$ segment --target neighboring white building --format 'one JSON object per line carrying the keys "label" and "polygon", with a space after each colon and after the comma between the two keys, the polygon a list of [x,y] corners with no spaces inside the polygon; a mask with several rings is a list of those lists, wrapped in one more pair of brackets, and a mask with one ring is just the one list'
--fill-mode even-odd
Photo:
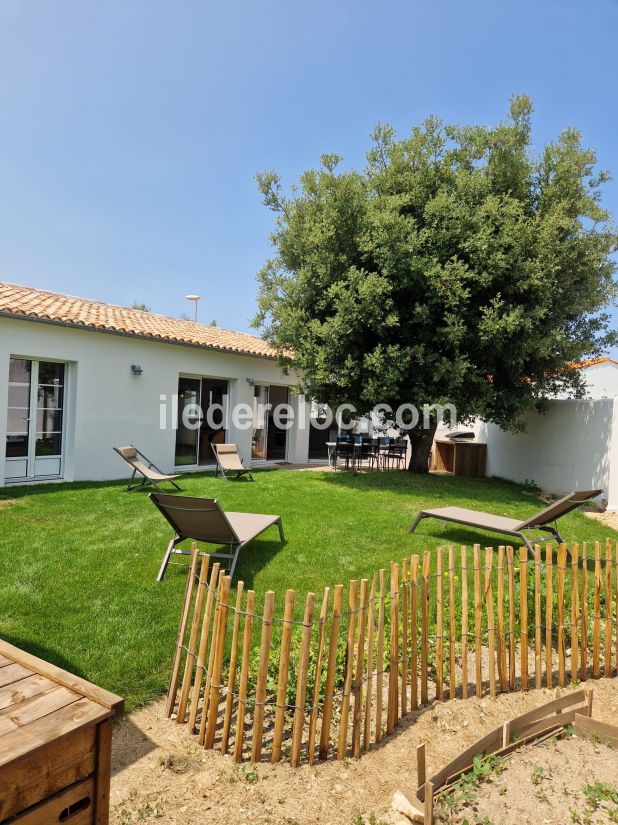
{"label": "neighboring white building", "polygon": [[591,399],[610,398],[618,396],[618,361],[607,357],[603,357],[597,359],[581,363],[577,368],[583,371],[587,385],[586,397]]}
{"label": "neighboring white building", "polygon": [[[0,440],[6,445],[4,462],[0,462],[0,484],[47,480],[102,480],[122,477],[127,470],[111,447],[133,443],[164,471],[196,469],[213,464],[211,445],[214,441],[237,442],[246,461],[308,461],[310,428],[301,424],[308,416],[309,405],[291,391],[295,376],[282,374],[271,346],[258,337],[149,313],[0,282]],[[294,427],[287,430],[262,411],[265,403],[289,403],[295,415]],[[198,430],[182,426],[182,411],[191,402],[200,403],[205,413]],[[229,411],[241,403],[253,422],[247,429],[236,425]],[[225,408],[208,423],[207,409],[226,396]],[[171,425],[175,414],[180,413],[178,430]],[[316,441],[316,454],[323,447]]]}

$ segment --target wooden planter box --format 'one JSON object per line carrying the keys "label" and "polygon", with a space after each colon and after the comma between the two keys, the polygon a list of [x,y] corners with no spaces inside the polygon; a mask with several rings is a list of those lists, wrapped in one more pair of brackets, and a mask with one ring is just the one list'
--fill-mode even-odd
{"label": "wooden planter box", "polygon": [[0,825],[9,822],[16,825],[106,825],[109,821],[109,793],[111,770],[112,717],[123,709],[123,699],[111,693],[0,640]]}

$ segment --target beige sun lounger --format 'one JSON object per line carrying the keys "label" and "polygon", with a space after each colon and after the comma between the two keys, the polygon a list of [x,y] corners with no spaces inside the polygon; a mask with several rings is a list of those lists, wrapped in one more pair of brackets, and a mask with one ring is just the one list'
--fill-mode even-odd
{"label": "beige sun lounger", "polygon": [[[168,481],[178,490],[182,489],[175,483],[174,479],[178,478],[179,474],[164,474],[142,453],[133,445],[129,445],[124,447],[113,447],[114,451],[132,468],[133,472],[128,484],[127,491],[134,489],[143,489],[149,485],[152,485],[162,492],[164,491],[160,484],[161,482]],[[142,475],[142,479],[139,484],[133,485],[136,474]]]}
{"label": "beige sun lounger", "polygon": [[[536,529],[548,533],[559,543],[564,543],[555,524],[557,519],[572,511],[588,500],[600,495],[603,490],[589,490],[572,492],[524,521],[459,507],[445,507],[421,511],[409,529],[410,534],[414,532],[420,521],[426,518],[435,518],[445,522],[452,522],[500,534],[515,536],[522,540],[530,552],[533,552],[533,543],[542,540],[546,540],[547,536],[529,538],[524,535],[523,530]],[[550,522],[555,523],[551,527]]]}
{"label": "beige sun lounger", "polygon": [[190,555],[188,550],[179,549],[177,545],[187,539],[229,547],[229,553],[209,553],[210,556],[230,559],[229,576],[233,576],[239,552],[247,544],[271,526],[277,524],[281,543],[285,541],[281,516],[233,512],[223,512],[216,499],[211,499],[151,493],[150,498],[173,528],[175,535],[170,541],[162,561],[157,578],[158,582],[162,580],[172,554]]}
{"label": "beige sun lounger", "polygon": [[250,469],[245,466],[240,455],[236,444],[215,444],[211,445],[216,459],[217,465],[215,471],[215,478],[220,473],[227,481],[227,473],[236,473],[236,479],[246,473],[253,482],[253,478]]}

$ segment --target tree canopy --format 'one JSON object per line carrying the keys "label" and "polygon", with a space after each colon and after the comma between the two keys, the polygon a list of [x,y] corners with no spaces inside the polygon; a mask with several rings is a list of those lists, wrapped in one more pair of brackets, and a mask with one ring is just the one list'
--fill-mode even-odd
{"label": "tree canopy", "polygon": [[[584,389],[581,371],[572,369],[573,362],[598,356],[615,338],[606,309],[616,298],[614,253],[618,239],[612,217],[602,205],[601,192],[609,174],[597,170],[595,150],[583,147],[580,132],[570,127],[537,153],[532,148],[530,99],[524,95],[512,98],[508,118],[494,126],[448,126],[433,116],[412,129],[410,136],[399,140],[391,126],[377,125],[364,170],[345,170],[338,155],[323,155],[320,168],[303,173],[298,184],[286,193],[275,171],[256,176],[266,205],[276,213],[272,256],[259,273],[259,311],[254,322],[279,352],[283,365],[298,370],[305,394],[334,407],[348,401],[362,413],[377,405],[454,403],[461,421],[477,416],[511,430],[520,429],[525,410],[544,409],[547,399],[560,392],[579,397]],[[421,452],[426,452],[428,436],[417,429],[408,433]]]}

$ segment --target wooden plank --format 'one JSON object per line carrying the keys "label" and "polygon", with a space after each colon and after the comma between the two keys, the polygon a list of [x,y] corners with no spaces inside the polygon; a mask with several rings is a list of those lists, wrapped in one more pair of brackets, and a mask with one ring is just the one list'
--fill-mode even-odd
{"label": "wooden plank", "polygon": [[316,658],[312,705],[310,715],[308,737],[308,758],[310,766],[314,763],[316,746],[316,734],[318,713],[320,704],[320,690],[323,666],[324,649],[326,633],[326,627],[330,594],[330,588],[326,587],[324,591],[323,599],[319,617],[318,640],[318,646]]}
{"label": "wooden plank", "polygon": [[[206,591],[209,556],[204,554],[201,563],[195,603],[189,636],[189,641],[185,658],[185,665],[178,704],[176,724],[184,724],[186,720],[186,711],[191,687],[194,668],[196,661],[196,650],[202,612],[203,599]],[[192,543],[192,554],[190,570],[188,575],[194,580],[196,575],[198,556],[198,550],[197,543]]]}
{"label": "wooden plank", "polygon": [[238,655],[238,644],[242,603],[242,599],[244,588],[244,581],[238,581],[237,588],[236,603],[235,603],[228,677],[224,719],[221,741],[221,752],[225,755],[228,751],[236,683],[236,675]]}
{"label": "wooden plank", "polygon": [[302,738],[305,716],[305,709],[309,662],[313,624],[314,594],[310,592],[307,594],[302,628],[300,653],[297,671],[297,683],[292,734],[292,742],[290,763],[292,767],[300,766]]}
{"label": "wooden plank", "polygon": [[[14,821],[16,825],[42,825],[65,821],[61,816],[66,808],[79,802],[84,799],[94,800],[95,794],[95,780],[90,778],[82,781],[60,791],[52,797],[43,801],[29,811],[23,813]],[[71,825],[107,825],[103,819],[94,818],[95,814],[92,803],[83,810],[77,811],[70,818]]]}
{"label": "wooden plank", "polygon": [[482,691],[483,687],[482,680],[481,638],[482,616],[481,587],[480,545],[475,544],[473,548],[474,568],[474,598],[475,620],[475,678],[476,682],[475,691],[478,698],[482,697]]}
{"label": "wooden plank", "polygon": [[241,667],[239,682],[237,717],[233,758],[236,763],[242,762],[242,753],[243,755],[248,677],[249,673],[255,603],[255,594],[253,590],[248,590],[245,607],[245,618],[243,632]]}
{"label": "wooden plank", "polygon": [[5,641],[0,640],[0,653],[18,664],[55,682],[59,685],[74,691],[82,696],[100,704],[115,713],[121,713],[124,705],[124,699],[84,679],[69,673],[58,667],[21,650]]}
{"label": "wooden plank", "polygon": [[553,620],[553,551],[551,543],[546,543],[546,604],[545,627],[546,677],[546,683],[548,687],[553,687],[553,665],[552,648],[553,644],[552,640]]}
{"label": "wooden plank", "polygon": [[490,695],[493,699],[496,695],[495,658],[495,621],[493,595],[492,580],[492,572],[493,548],[489,547],[485,549],[485,568],[484,591],[487,621],[488,649],[489,682],[490,688]]}
{"label": "wooden plank", "polygon": [[557,561],[558,573],[558,636],[557,640],[558,646],[558,682],[560,687],[564,687],[566,683],[566,671],[565,632],[564,623],[565,619],[564,610],[565,586],[565,579],[567,555],[567,548],[565,544],[560,544],[558,551]]}
{"label": "wooden plank", "polygon": [[328,754],[333,707],[333,699],[337,660],[338,645],[343,602],[343,585],[339,584],[334,587],[332,614],[329,641],[325,691],[320,736],[319,755],[321,759],[326,759]]}
{"label": "wooden plank", "polygon": [[366,621],[368,606],[368,579],[361,579],[360,602],[358,616],[356,661],[355,666],[353,693],[354,697],[352,743],[352,751],[355,759],[359,759],[361,754],[362,695],[366,632]]}
{"label": "wooden plank", "polygon": [[579,659],[579,640],[578,636],[579,620],[579,549],[577,543],[573,543],[571,547],[571,679],[574,683],[578,679]]}
{"label": "wooden plank", "polygon": [[33,750],[25,756],[4,766],[0,771],[0,821],[7,819],[76,782],[91,775],[95,768],[95,742],[97,727],[92,725],[74,733],[69,733]]}
{"label": "wooden plank", "polygon": [[606,544],[605,567],[605,607],[604,652],[604,674],[608,679],[612,673],[612,635],[613,613],[613,602],[612,583],[613,563],[612,544],[610,539],[607,539]]}
{"label": "wooden plank", "polygon": [[428,703],[428,646],[429,624],[430,576],[430,553],[426,550],[423,555],[422,580],[421,611],[421,704],[424,705]]}
{"label": "wooden plank", "polygon": [[45,693],[33,696],[17,704],[0,711],[0,747],[2,747],[2,737],[11,732],[29,724],[62,708],[75,702],[80,698],[79,694],[62,687],[56,686]]}
{"label": "wooden plank", "polygon": [[420,787],[424,785],[426,781],[426,747],[425,743],[422,743],[417,746],[416,752],[417,770],[417,787]]}
{"label": "wooden plank", "polygon": [[387,718],[387,733],[391,733],[398,724],[399,714],[399,652],[400,648],[399,623],[399,565],[391,562],[390,610],[390,645],[389,668],[389,688]]}
{"label": "wooden plank", "polygon": [[33,674],[32,670],[17,663],[10,663],[0,669],[0,688],[16,683]]}
{"label": "wooden plank", "polygon": [[500,748],[502,741],[502,726],[491,731],[464,750],[458,756],[432,776],[430,780],[435,788],[440,788],[448,778],[462,772],[464,772],[472,766],[474,757],[481,753],[489,754]]}
{"label": "wooden plank", "polygon": [[265,595],[262,622],[262,629],[256,689],[252,741],[252,761],[257,762],[261,759],[264,719],[264,705],[266,697],[268,670],[272,632],[272,625],[274,609],[274,601],[275,595],[273,591],[268,591]]}
{"label": "wooden plank", "polygon": [[229,599],[231,584],[231,576],[224,576],[221,583],[220,600],[218,607],[220,615],[217,625],[216,654],[215,654],[208,711],[208,716],[205,740],[205,746],[208,750],[214,747],[217,723],[219,718],[219,705],[222,674],[226,637],[227,621],[229,613]]}
{"label": "wooden plank", "polygon": [[515,629],[515,599],[514,576],[514,551],[512,546],[507,546],[506,549],[508,584],[509,625],[509,690],[514,691],[515,687],[516,668]]}
{"label": "wooden plank", "polygon": [[408,561],[404,558],[402,565],[401,597],[402,615],[401,627],[402,633],[401,681],[401,717],[407,715],[408,679],[409,668],[408,657],[408,629],[409,593],[409,580]]}
{"label": "wooden plank", "polygon": [[443,609],[443,574],[444,552],[442,547],[438,547],[436,551],[436,699],[440,701],[444,701],[443,684],[443,665],[444,643]]}
{"label": "wooden plank", "polygon": [[602,582],[601,555],[600,544],[597,540],[594,547],[595,562],[594,581],[594,604],[593,627],[593,663],[592,672],[593,678],[600,678],[600,672],[600,601]]}
{"label": "wooden plank", "polygon": [[618,727],[600,720],[591,718],[583,714],[576,713],[573,724],[575,733],[582,736],[591,737],[596,737],[615,746],[618,746]]}
{"label": "wooden plank", "polygon": [[455,569],[454,548],[450,545],[448,549],[449,583],[449,699],[455,698],[456,694],[456,667],[455,644],[456,624],[455,579],[456,573]]}
{"label": "wooden plank", "polygon": [[363,748],[366,752],[369,748],[371,743],[371,727],[372,711],[373,689],[374,663],[375,620],[376,578],[374,573],[369,599],[368,619],[367,658],[367,685],[365,697],[365,710],[364,725]]}
{"label": "wooden plank", "polygon": [[[110,791],[112,760],[112,722],[109,718],[97,726],[97,753],[94,798],[94,825],[108,825],[110,812]],[[73,817],[68,817],[73,821]]]}
{"label": "wooden plank", "polygon": [[[212,567],[206,599],[206,604],[201,621],[201,631],[191,701],[188,724],[190,733],[194,733],[199,706],[199,702],[209,645],[212,649],[211,634],[211,619],[216,592],[220,575],[220,563],[216,562]],[[202,717],[206,714],[208,695],[205,691]]]}
{"label": "wooden plank", "polygon": [[4,735],[2,739],[2,747],[0,751],[0,768],[32,750],[48,743],[72,731],[79,730],[85,726],[95,724],[109,717],[108,709],[90,699],[82,698],[62,708],[54,713],[44,717]]}
{"label": "wooden plank", "polygon": [[506,643],[504,615],[504,566],[505,546],[498,546],[498,552],[497,575],[497,660],[500,689],[503,693],[507,688]]}
{"label": "wooden plank", "polygon": [[294,614],[295,590],[288,589],[285,596],[284,613],[282,625],[282,632],[280,650],[275,717],[271,758],[273,764],[281,760],[281,750],[286,710],[286,702],[289,671],[289,661]]}
{"label": "wooden plank", "polygon": [[410,616],[411,620],[410,629],[411,679],[411,710],[418,709],[418,585],[419,555],[412,555],[410,562]]}
{"label": "wooden plank", "polygon": [[354,660],[355,618],[358,607],[358,580],[351,580],[349,587],[349,603],[345,669],[338,738],[337,759],[341,760],[345,758],[347,746],[349,713],[350,697],[352,686],[353,664]]}
{"label": "wooden plank", "polygon": [[380,743],[382,736],[382,726],[384,667],[384,620],[385,606],[384,602],[385,596],[385,569],[379,570],[379,583],[380,587],[378,613],[377,665],[376,686],[376,716],[375,739],[376,743]]}
{"label": "wooden plank", "polygon": [[462,602],[461,625],[461,657],[462,679],[462,698],[468,699],[468,587],[467,564],[467,547],[461,546],[461,598]]}
{"label": "wooden plank", "polygon": [[587,603],[588,581],[587,556],[587,545],[585,541],[582,545],[582,580],[581,609],[580,613],[581,617],[580,664],[580,677],[581,681],[586,681],[587,675],[587,658],[588,644],[587,640],[588,632],[588,615]]}
{"label": "wooden plank", "polygon": [[424,803],[424,825],[432,825],[433,821],[433,802],[434,786],[430,781],[425,784]]}
{"label": "wooden plank", "polygon": [[534,548],[535,578],[535,679],[535,685],[538,690],[542,687],[542,608],[541,575],[541,546],[537,544]]}
{"label": "wooden plank", "polygon": [[12,660],[5,656],[1,655],[0,656],[0,667],[2,667],[8,664],[12,663]]}
{"label": "wooden plank", "polygon": [[526,547],[519,547],[519,554],[520,584],[520,647],[521,669],[521,689],[527,692],[529,685],[528,643],[528,556]]}
{"label": "wooden plank", "polygon": [[569,707],[585,702],[587,698],[586,691],[582,689],[577,691],[569,692],[549,702],[532,709],[510,721],[511,736],[518,736],[528,728],[533,723],[550,715]]}
{"label": "wooden plank", "polygon": [[0,710],[19,703],[30,697],[46,692],[51,689],[56,688],[57,684],[46,678],[38,674],[33,674],[0,688]]}

